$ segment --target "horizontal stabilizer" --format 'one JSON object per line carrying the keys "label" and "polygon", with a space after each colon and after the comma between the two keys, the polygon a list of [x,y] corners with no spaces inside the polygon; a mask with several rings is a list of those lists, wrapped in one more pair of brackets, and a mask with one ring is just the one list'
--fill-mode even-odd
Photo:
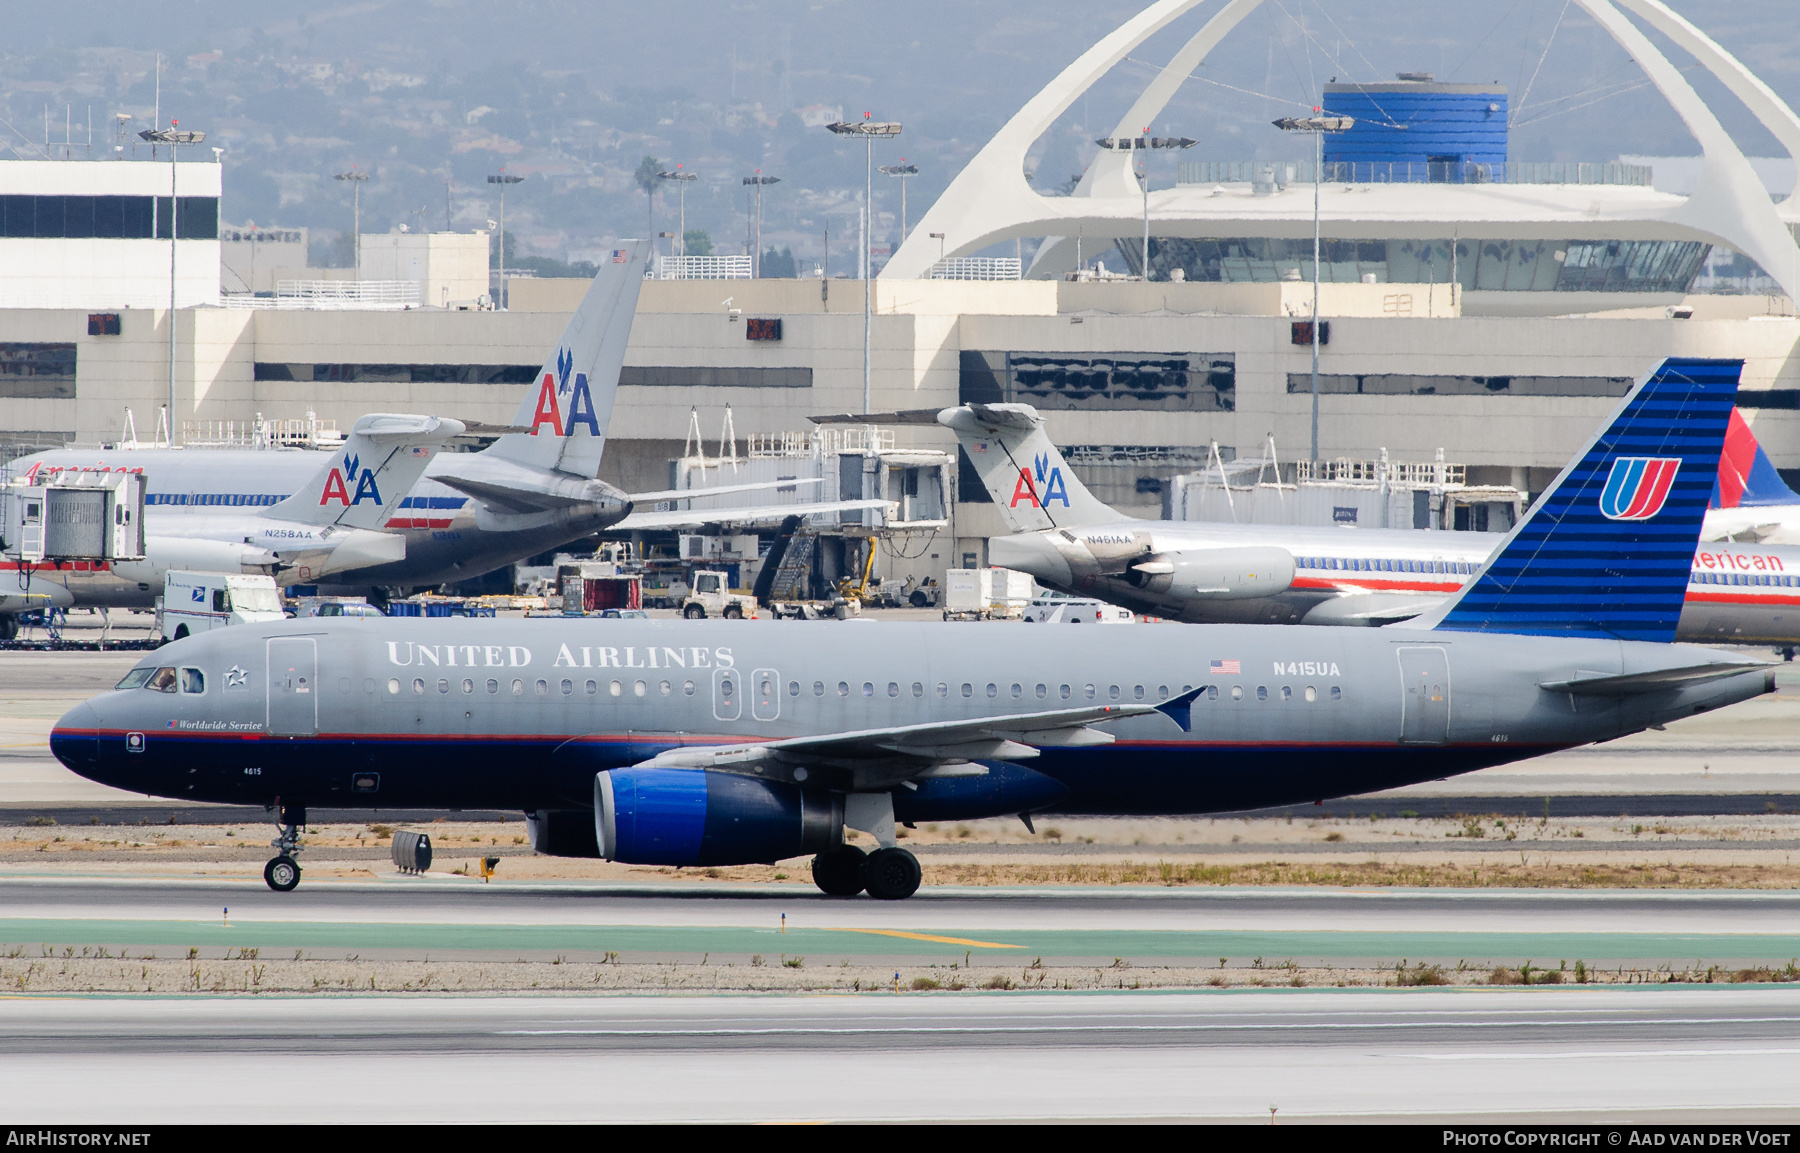
{"label": "horizontal stabilizer", "polygon": [[625,514],[631,506],[624,496],[607,483],[517,463],[485,453],[452,455],[444,458],[450,467],[440,467],[432,479],[475,498],[492,511],[505,514],[525,514],[559,512],[577,508]]}
{"label": "horizontal stabilizer", "polygon": [[1715,663],[1618,675],[1595,674],[1578,676],[1569,680],[1539,683],[1541,688],[1554,692],[1590,696],[1625,696],[1669,690],[1731,677],[1774,667],[1772,662],[1752,662]]}

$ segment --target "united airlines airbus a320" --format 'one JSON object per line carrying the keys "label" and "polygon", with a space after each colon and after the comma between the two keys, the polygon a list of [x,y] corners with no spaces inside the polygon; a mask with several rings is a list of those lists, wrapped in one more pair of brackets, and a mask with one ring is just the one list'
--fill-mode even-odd
{"label": "united airlines airbus a320", "polygon": [[[116,787],[191,801],[261,803],[275,810],[280,834],[264,876],[278,890],[298,883],[298,830],[308,805],[523,808],[539,852],[678,866],[766,862],[814,853],[813,878],[826,894],[905,898],[920,885],[919,863],[896,843],[895,823],[1058,811],[1148,814],[1204,813],[1343,795],[1430,779],[1626,734],[1771,692],[1770,666],[1729,653],[1671,643],[1741,366],[1680,360],[1638,386],[1465,590],[1424,619],[1383,629],[1206,625],[1074,630],[991,625],[682,621],[308,621],[217,630],[152,653],[113,690],[69,712],[50,737],[54,754],[77,773]],[[871,832],[881,847],[869,855],[843,841],[846,826]]]}

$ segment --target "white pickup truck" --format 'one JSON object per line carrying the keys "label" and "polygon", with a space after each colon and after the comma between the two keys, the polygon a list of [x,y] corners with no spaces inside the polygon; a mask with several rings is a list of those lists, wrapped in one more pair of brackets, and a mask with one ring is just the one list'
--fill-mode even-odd
{"label": "white pickup truck", "polygon": [[220,573],[171,570],[167,574],[157,616],[159,634],[164,641],[177,640],[193,634],[231,625],[283,620],[285,614],[274,578],[261,574]]}

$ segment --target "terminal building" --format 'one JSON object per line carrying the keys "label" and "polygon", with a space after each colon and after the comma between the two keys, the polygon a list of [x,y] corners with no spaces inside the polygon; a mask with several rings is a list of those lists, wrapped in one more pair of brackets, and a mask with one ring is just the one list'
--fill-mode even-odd
{"label": "terminal building", "polygon": [[[1779,468],[1800,468],[1800,321],[1793,304],[1800,264],[1791,187],[1777,202],[1687,83],[1618,8],[1666,35],[1727,83],[1788,149],[1800,151],[1800,120],[1749,72],[1656,0],[1576,0],[1616,36],[1685,119],[1705,153],[1688,194],[1658,190],[1651,167],[1607,158],[1547,165],[1511,155],[1502,87],[1450,85],[1413,73],[1379,85],[1328,85],[1323,108],[1369,126],[1327,141],[1324,166],[1201,158],[1184,163],[1178,185],[1148,194],[1148,278],[1142,236],[1146,209],[1125,149],[1104,149],[1072,196],[1040,196],[1023,180],[1024,149],[1096,78],[1197,3],[1161,0],[1085,53],[976,155],[873,283],[869,412],[1009,400],[1035,405],[1085,483],[1126,514],[1156,517],[1211,456],[1261,456],[1272,437],[1284,461],[1305,457],[1310,433],[1312,349],[1297,322],[1311,314],[1314,180],[1321,181],[1320,457],[1457,463],[1468,484],[1539,492],[1639,376],[1670,355],[1745,359],[1740,405]],[[370,410],[427,412],[503,426],[586,282],[514,279],[502,311],[466,264],[487,249],[485,234],[395,240],[381,280],[415,284],[403,301],[368,292],[280,296],[277,282],[342,279],[342,272],[233,273],[221,293],[217,165],[179,164],[180,194],[209,202],[178,221],[174,438],[209,422],[322,417],[346,426]],[[0,161],[7,245],[30,241],[31,268],[66,272],[7,284],[0,326],[0,451],[117,442],[128,415],[148,431],[169,392],[169,243],[160,232],[80,235],[15,232],[11,206],[27,198],[166,195],[169,164]],[[728,407],[738,433],[789,445],[813,415],[863,412],[863,283],[845,280],[659,279],[645,282],[600,475],[630,492],[670,488],[696,416],[710,436]],[[887,576],[925,576],[986,563],[986,540],[1006,527],[967,470],[952,485],[948,527],[879,562]],[[1703,267],[1719,253],[1751,261],[1780,291],[1752,296],[1694,292]],[[1187,76],[1255,2],[1230,0],[1158,75]],[[981,255],[1021,237],[1043,242],[1016,280],[960,279]],[[1173,91],[1159,78],[1118,123],[1148,124]],[[926,425],[898,429],[899,448],[954,449],[954,440]],[[117,245],[128,276],[112,277],[93,245]],[[1098,276],[1093,257],[1115,248],[1128,274]],[[1389,121],[1439,127],[1395,131],[1364,112],[1375,101]]]}

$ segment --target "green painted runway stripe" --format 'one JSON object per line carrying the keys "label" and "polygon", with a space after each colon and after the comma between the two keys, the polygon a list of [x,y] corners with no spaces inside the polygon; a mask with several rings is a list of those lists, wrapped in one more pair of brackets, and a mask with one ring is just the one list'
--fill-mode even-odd
{"label": "green painted runway stripe", "polygon": [[[758,929],[722,926],[488,925],[386,922],[246,922],[233,924],[156,920],[0,919],[0,941],[30,957],[38,944],[332,950],[463,951],[538,953],[778,954],[820,956],[948,956],[964,954],[965,948],[936,941],[837,929]],[[1696,960],[1784,961],[1800,955],[1800,934],[1707,934],[1309,931],[1073,931],[982,932],[980,939],[1015,948],[971,950],[991,963],[1038,957],[1149,957],[1214,965],[1221,956],[1240,961],[1260,955],[1272,962],[1293,958],[1481,959]],[[920,936],[963,937],[962,932],[919,928]]]}

